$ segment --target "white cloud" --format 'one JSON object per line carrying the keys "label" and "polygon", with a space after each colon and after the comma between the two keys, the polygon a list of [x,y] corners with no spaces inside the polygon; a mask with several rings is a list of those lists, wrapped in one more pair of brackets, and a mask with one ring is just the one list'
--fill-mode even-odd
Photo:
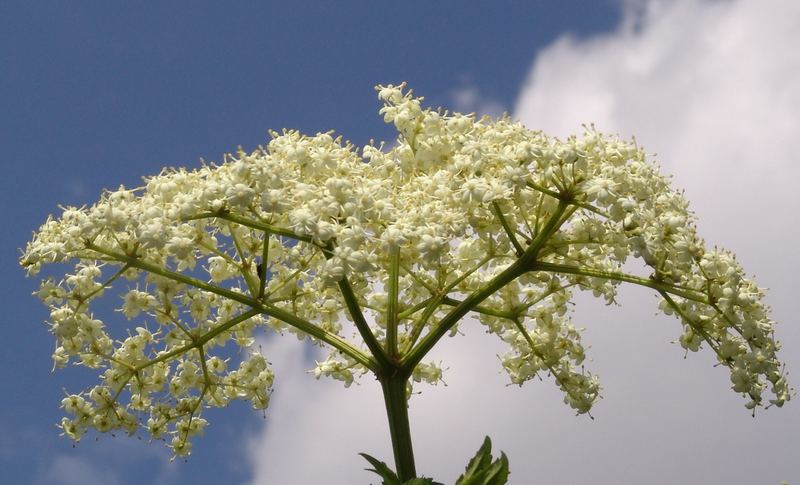
{"label": "white cloud", "polygon": [[[760,284],[772,287],[768,295],[785,349],[783,356],[791,369],[799,369],[800,330],[794,325],[796,298],[792,293],[800,266],[794,255],[798,236],[800,194],[794,187],[800,174],[796,158],[800,128],[800,40],[800,3],[792,1],[629,2],[621,26],[612,33],[583,41],[565,37],[539,53],[519,97],[515,113],[527,126],[562,136],[580,130],[580,124],[594,122],[601,130],[631,137],[656,155],[665,172],[674,175],[674,185],[684,189],[699,219],[698,227],[709,243],[732,248]],[[689,396],[667,400],[669,395],[685,390],[666,383],[657,388],[647,383],[632,383],[625,393],[657,393],[664,402],[653,409],[653,422],[638,430],[625,428],[607,436],[610,441],[631,443],[619,448],[628,458],[627,471],[646,469],[654,459],[672,464],[671,469],[655,478],[655,483],[776,483],[781,479],[800,480],[800,471],[785,450],[800,449],[800,441],[786,430],[797,429],[800,419],[796,403],[790,403],[786,409],[766,411],[753,420],[734,410],[731,398],[721,390],[728,385],[722,372],[714,372],[707,382],[692,374],[708,363],[691,356],[691,380],[687,371],[685,383],[711,388],[692,408],[675,412],[667,408],[695,401]],[[681,413],[704,433],[689,439],[689,422],[678,428],[687,433],[685,439],[666,439],[662,434],[671,432],[669,419],[680,420]],[[626,412],[634,420],[643,410],[623,403],[598,413],[607,418]],[[634,321],[623,312],[620,317],[630,326],[646,323]],[[707,442],[709,447],[697,447],[696,438]],[[636,441],[644,432],[652,439]],[[655,365],[647,358],[638,365]]]}
{"label": "white cloud", "polygon": [[317,380],[305,371],[314,366],[309,357],[322,358],[310,348],[289,335],[273,337],[263,344],[264,353],[272,364],[276,375],[275,386],[263,432],[254,438],[250,447],[250,460],[254,467],[254,484],[330,483],[366,483],[370,476],[363,470],[368,463],[356,453],[365,452],[383,459],[389,459],[391,451],[388,442],[388,430],[384,428],[381,390],[377,382],[367,378],[346,390],[340,382],[327,379]]}
{"label": "white cloud", "polygon": [[[638,138],[687,192],[710,244],[720,244],[735,250],[760,283],[774,288],[769,293],[789,369],[800,369],[800,331],[794,323],[794,276],[800,272],[795,252],[800,201],[794,186],[800,171],[794,161],[800,124],[800,6],[794,1],[674,2],[625,3],[624,21],[614,32],[582,40],[564,37],[538,53],[514,113],[530,127],[562,135],[579,130],[582,122],[595,122],[600,129]],[[655,315],[655,297],[634,287],[621,295],[622,308],[606,307],[581,295],[574,320],[587,328],[585,342],[591,345],[589,367],[600,375],[605,397],[594,410],[595,420],[573,416],[550,381],[528,383],[524,388],[506,387],[495,356],[504,349],[472,323],[461,326],[468,336],[448,340],[432,357],[448,366],[447,387],[426,388],[411,401],[411,422],[419,472],[451,484],[487,433],[510,458],[513,484],[543,483],[572,484],[775,484],[800,480],[795,451],[799,449],[800,409],[793,401],[784,409],[763,411],[752,420],[739,397],[730,391],[726,370],[714,367],[710,353],[692,354],[685,361],[680,347],[667,343],[681,332],[675,320]],[[356,453],[362,450],[392,463],[379,385],[368,378],[352,390],[307,375],[302,347],[288,337],[267,342],[265,351],[277,370],[276,389],[263,433],[251,442],[254,483],[377,483]]]}
{"label": "white cloud", "polygon": [[75,456],[58,455],[51,460],[47,470],[44,475],[40,478],[38,483],[45,484],[72,485],[114,485],[122,483],[120,479],[119,475],[110,470],[102,469],[91,461],[83,457]]}
{"label": "white cloud", "polygon": [[[528,126],[561,135],[579,131],[581,123],[596,123],[599,129],[629,138],[633,136],[651,152],[655,152],[668,173],[674,173],[676,186],[685,188],[712,242],[742,241],[741,235],[751,230],[750,222],[799,203],[792,176],[799,174],[795,160],[800,108],[800,49],[794,48],[800,39],[800,4],[791,0],[763,2],[754,1],[718,2],[674,1],[629,4],[622,26],[611,34],[580,42],[566,36],[539,54],[519,98],[515,112]],[[780,228],[787,220],[767,217],[770,233],[787,231],[798,236],[797,228]]]}
{"label": "white cloud", "polygon": [[485,115],[497,117],[508,111],[501,102],[492,99],[482,93],[476,85],[469,83],[452,91],[450,97],[452,98],[454,110],[463,113],[475,113],[479,117]]}
{"label": "white cloud", "polygon": [[[103,436],[94,441],[83,440],[72,452],[49,452],[44,450],[32,483],[39,485],[111,485],[131,483],[131,476],[136,481],[147,480],[154,485],[174,484],[181,464],[170,461],[170,451],[157,443],[145,444],[138,440]],[[145,472],[140,467],[144,465],[149,467]],[[35,449],[29,446],[24,449]]]}

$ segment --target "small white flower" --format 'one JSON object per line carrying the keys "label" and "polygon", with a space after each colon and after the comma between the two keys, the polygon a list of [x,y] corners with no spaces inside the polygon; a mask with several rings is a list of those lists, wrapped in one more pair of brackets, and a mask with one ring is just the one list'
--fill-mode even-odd
{"label": "small white flower", "polygon": [[147,311],[155,302],[155,298],[151,295],[149,293],[137,290],[132,290],[124,295],[124,302],[122,310],[124,315],[129,319],[133,318],[143,311]]}
{"label": "small white flower", "polygon": [[317,228],[318,220],[316,216],[307,208],[300,208],[292,211],[289,215],[291,228],[301,235],[310,235],[314,234]]}
{"label": "small white flower", "polygon": [[255,191],[247,185],[240,183],[238,183],[228,188],[227,188],[225,193],[227,202],[233,207],[242,208],[247,208],[252,202],[255,196]]}

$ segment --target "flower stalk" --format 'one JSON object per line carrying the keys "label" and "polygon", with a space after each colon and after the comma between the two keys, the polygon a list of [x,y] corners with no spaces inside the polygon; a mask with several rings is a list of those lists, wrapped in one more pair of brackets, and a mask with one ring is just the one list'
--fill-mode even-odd
{"label": "flower stalk", "polygon": [[409,422],[407,392],[408,374],[397,370],[393,373],[380,378],[389,425],[396,470],[402,483],[416,477],[416,470]]}

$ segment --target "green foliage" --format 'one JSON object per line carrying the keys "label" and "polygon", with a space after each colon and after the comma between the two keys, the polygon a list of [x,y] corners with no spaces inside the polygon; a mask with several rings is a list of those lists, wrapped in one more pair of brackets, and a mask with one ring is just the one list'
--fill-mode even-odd
{"label": "green foliage", "polygon": [[509,472],[508,460],[505,454],[501,452],[501,457],[492,461],[491,448],[491,439],[487,436],[482,445],[476,454],[470,461],[466,468],[465,472],[458,478],[455,485],[503,485],[507,483]]}
{"label": "green foliage", "polygon": [[365,453],[359,453],[374,467],[368,470],[378,474],[383,480],[381,485],[443,485],[442,483],[436,482],[431,478],[422,477],[414,478],[402,483],[396,473],[385,463]]}
{"label": "green foliage", "polygon": [[[471,459],[462,475],[456,480],[455,485],[504,485],[508,482],[509,470],[508,459],[502,451],[499,458],[493,460],[491,450],[491,439],[487,436],[475,456]],[[365,453],[359,453],[374,467],[366,470],[376,473],[383,479],[382,485],[444,485],[430,478],[420,477],[402,483],[397,474],[385,463]]]}

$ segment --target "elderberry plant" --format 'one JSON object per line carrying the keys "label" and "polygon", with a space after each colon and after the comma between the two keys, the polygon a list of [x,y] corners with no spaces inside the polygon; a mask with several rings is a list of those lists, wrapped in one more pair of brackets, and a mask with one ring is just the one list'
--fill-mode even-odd
{"label": "elderberry plant", "polygon": [[[582,135],[560,140],[526,128],[506,117],[495,119],[428,109],[402,84],[376,87],[384,120],[398,128],[397,142],[358,148],[327,132],[308,137],[296,131],[273,132],[269,144],[196,169],[171,168],[144,180],[143,187],[105,192],[92,207],[65,207],[60,217],[47,219],[25,249],[20,261],[31,276],[50,263],[75,265],[61,277],[45,277],[37,294],[50,310],[49,325],[57,343],[52,359],[59,369],[72,362],[98,371],[98,385],[63,399],[62,433],[78,441],[87,430],[145,432],[156,439],[166,439],[177,457],[190,454],[192,438],[208,426],[202,412],[240,398],[260,410],[268,406],[273,376],[266,359],[252,348],[257,328],[290,333],[331,350],[312,372],[351,384],[360,375],[374,374],[383,388],[399,484],[416,478],[407,408],[412,382],[438,383],[443,375],[439,364],[424,360],[431,349],[472,315],[508,347],[501,361],[512,382],[520,385],[539,375],[549,375],[577,414],[587,413],[599,397],[598,377],[585,370],[580,331],[570,322],[568,304],[574,290],[586,290],[612,304],[621,282],[648,287],[660,296],[660,310],[680,320],[680,345],[693,352],[707,345],[729,372],[733,390],[747,397],[746,408],[784,404],[791,397],[762,291],[748,279],[730,251],[707,248],[698,236],[688,204],[638,146],[587,127]],[[123,339],[113,338],[91,305],[112,286],[124,292],[119,310],[136,325]],[[485,444],[469,476],[508,476],[505,457],[492,463]],[[233,344],[249,351],[251,356],[232,369],[223,349]],[[631,255],[644,262],[642,274],[630,274],[622,268]]]}

